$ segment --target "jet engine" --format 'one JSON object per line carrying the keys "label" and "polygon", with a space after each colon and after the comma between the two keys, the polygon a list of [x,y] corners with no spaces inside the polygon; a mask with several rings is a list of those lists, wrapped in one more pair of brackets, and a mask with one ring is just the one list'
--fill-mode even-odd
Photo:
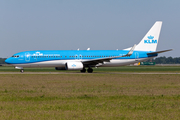
{"label": "jet engine", "polygon": [[75,62],[67,62],[66,65],[66,69],[69,70],[82,70],[83,69],[83,65],[82,62],[77,62],[73,61]]}

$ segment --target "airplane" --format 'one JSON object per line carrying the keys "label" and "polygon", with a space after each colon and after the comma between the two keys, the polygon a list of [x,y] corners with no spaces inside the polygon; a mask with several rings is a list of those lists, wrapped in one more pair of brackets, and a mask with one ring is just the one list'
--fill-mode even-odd
{"label": "airplane", "polygon": [[121,50],[90,50],[90,47],[86,50],[78,50],[80,49],[74,50],[42,50],[28,51],[20,52],[15,54],[11,57],[5,60],[6,63],[9,64],[13,65],[16,69],[20,69],[20,72],[24,73],[24,68],[37,67],[55,67],[56,70],[80,70],[80,72],[85,73],[86,71],[86,67],[88,73],[92,73],[94,67],[114,67],[127,65],[136,63],[148,60],[158,56],[159,53],[167,52],[173,50],[171,49],[160,51],[156,51],[162,24],[162,21],[156,21],[155,23],[140,42],[136,46],[136,44],[132,47]]}

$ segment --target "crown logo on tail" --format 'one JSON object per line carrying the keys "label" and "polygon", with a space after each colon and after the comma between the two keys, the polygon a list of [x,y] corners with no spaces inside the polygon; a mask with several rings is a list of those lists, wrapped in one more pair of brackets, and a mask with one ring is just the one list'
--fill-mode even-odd
{"label": "crown logo on tail", "polygon": [[153,39],[154,37],[155,36],[150,36],[152,35],[148,36],[148,39]]}
{"label": "crown logo on tail", "polygon": [[147,37],[148,39],[149,40],[144,40],[144,43],[149,44],[155,44],[156,43],[157,45],[157,40],[154,40],[154,36],[151,36],[151,35]]}

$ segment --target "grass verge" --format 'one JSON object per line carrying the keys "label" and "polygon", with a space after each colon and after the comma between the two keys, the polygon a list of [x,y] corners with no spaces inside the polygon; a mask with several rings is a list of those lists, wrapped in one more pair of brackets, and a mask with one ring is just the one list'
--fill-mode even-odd
{"label": "grass verge", "polygon": [[0,76],[0,119],[69,119],[136,119],[180,119],[180,80],[180,75],[138,75],[108,74],[72,74],[44,75],[8,75],[4,74]]}

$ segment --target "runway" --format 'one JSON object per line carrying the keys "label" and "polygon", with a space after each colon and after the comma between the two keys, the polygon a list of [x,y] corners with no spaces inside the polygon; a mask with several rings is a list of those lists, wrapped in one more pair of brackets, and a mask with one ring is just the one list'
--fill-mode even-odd
{"label": "runway", "polygon": [[0,72],[0,74],[19,74],[23,75],[28,74],[84,74],[88,75],[97,74],[141,74],[139,75],[143,74],[141,75],[148,74],[165,74],[163,75],[168,74],[172,74],[172,75],[176,74],[180,74],[180,72],[175,73],[177,72],[101,72],[87,73],[73,72],[23,72],[25,73],[17,72]]}

